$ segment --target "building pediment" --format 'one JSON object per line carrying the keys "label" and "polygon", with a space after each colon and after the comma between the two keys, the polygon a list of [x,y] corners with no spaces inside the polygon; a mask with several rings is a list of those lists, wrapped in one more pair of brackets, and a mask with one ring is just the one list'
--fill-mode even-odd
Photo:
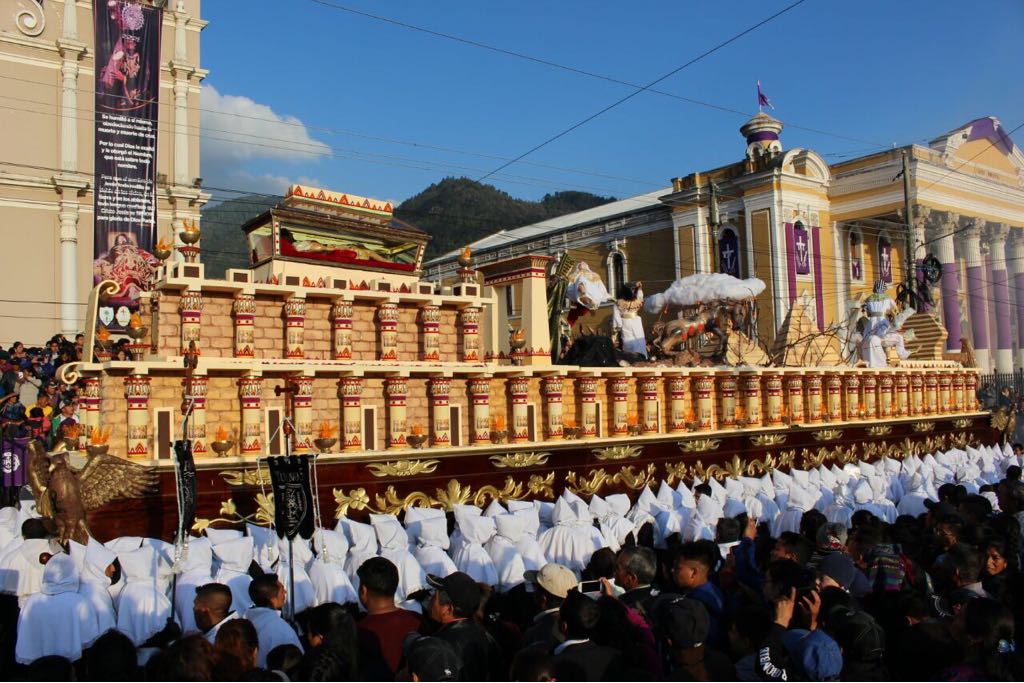
{"label": "building pediment", "polygon": [[968,162],[1015,175],[1024,174],[1024,156],[997,118],[989,116],[976,119],[932,140],[928,146],[942,153],[946,162],[958,165]]}

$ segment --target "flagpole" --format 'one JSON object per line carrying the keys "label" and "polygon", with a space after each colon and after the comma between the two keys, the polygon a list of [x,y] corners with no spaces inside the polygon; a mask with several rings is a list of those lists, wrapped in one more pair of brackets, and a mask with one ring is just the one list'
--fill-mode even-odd
{"label": "flagpole", "polygon": [[761,98],[760,84],[759,79],[756,83],[757,95],[758,107],[759,113],[763,113],[762,96]]}

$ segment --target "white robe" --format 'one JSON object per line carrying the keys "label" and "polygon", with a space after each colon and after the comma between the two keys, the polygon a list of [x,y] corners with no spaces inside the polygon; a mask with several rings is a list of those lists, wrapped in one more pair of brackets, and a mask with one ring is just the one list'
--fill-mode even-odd
{"label": "white robe", "polygon": [[[294,608],[297,615],[316,604],[316,598],[315,589],[305,567],[313,558],[308,541],[296,535],[290,550],[287,539],[279,539],[278,554],[279,558],[276,567],[276,573],[279,579],[288,592],[287,609],[290,613],[294,599]],[[290,570],[290,564],[292,553],[294,554],[294,582]]]}
{"label": "white robe", "polygon": [[394,515],[385,515],[371,514],[370,519],[381,548],[381,555],[394,563],[398,570],[399,576],[399,585],[396,599],[400,602],[405,601],[409,595],[427,587],[426,574],[413,555],[409,550],[409,541],[407,533]]}
{"label": "white robe", "polygon": [[118,555],[125,577],[125,585],[119,597],[117,628],[128,636],[137,647],[162,630],[172,616],[172,605],[164,593],[159,581],[161,558],[152,547],[141,548]]}
{"label": "white robe", "polygon": [[0,576],[3,592],[18,596],[19,606],[23,607],[29,596],[39,592],[43,579],[44,567],[39,561],[41,554],[61,552],[59,548],[51,539],[25,539],[5,556],[0,564]]}
{"label": "white robe", "polygon": [[349,555],[345,562],[345,570],[354,586],[358,588],[358,577],[357,572],[359,568],[367,559],[377,556],[378,546],[375,532],[372,526],[343,518],[336,525],[336,530],[344,531],[349,542]]}
{"label": "white robe", "polygon": [[[106,568],[116,559],[116,555],[105,548],[95,539],[90,538],[88,547],[69,539],[69,549],[79,575],[79,594],[85,598],[96,616],[99,634],[116,627],[117,617],[112,598],[108,589],[111,583],[105,572]],[[98,549],[90,553],[94,547]]]}
{"label": "white robe", "polygon": [[182,563],[182,570],[178,578],[177,583],[174,606],[178,623],[182,629],[183,633],[197,632],[199,630],[194,617],[194,603],[197,587],[213,582],[212,571],[213,552],[211,543],[209,538],[190,538],[188,543],[187,554]]}
{"label": "white robe", "polygon": [[476,515],[471,511],[461,507],[455,509],[454,516],[463,541],[453,553],[452,558],[457,568],[479,582],[494,586],[498,584],[498,573],[493,560],[483,546],[497,533],[494,518]]}
{"label": "white robe", "polygon": [[248,573],[250,565],[253,559],[253,539],[249,537],[241,537],[222,543],[213,543],[213,554],[219,563],[219,568],[214,577],[214,581],[228,586],[231,590],[233,599],[231,609],[237,613],[244,613],[252,604],[248,594],[248,588],[252,578]]}
{"label": "white robe", "polygon": [[293,645],[302,650],[302,646],[294,628],[285,621],[278,610],[264,607],[252,607],[244,614],[244,618],[250,621],[254,626],[258,636],[259,644],[257,654],[257,667],[265,668],[268,653],[280,645]]}
{"label": "white robe", "polygon": [[[590,514],[586,509],[578,510],[564,499],[560,498],[556,501],[552,517],[554,526],[541,534],[538,541],[545,556],[552,562],[564,565],[579,575],[586,566],[592,554],[602,546],[602,539],[599,531],[590,524]],[[596,537],[590,533],[592,529],[596,533]]]}
{"label": "white robe", "polygon": [[64,657],[72,661],[80,659],[83,651],[100,635],[98,623],[85,598],[77,593],[79,580],[74,561],[68,556],[62,553],[53,556],[45,567],[39,592],[29,596],[20,613],[17,626],[16,660],[20,663],[27,664],[41,657],[53,655]]}
{"label": "white robe", "polygon": [[426,574],[444,577],[458,570],[453,560],[445,551],[450,547],[450,540],[447,531],[447,519],[442,511],[428,508],[412,508],[406,511],[405,525],[408,532],[415,539],[416,547],[413,552],[416,559]]}
{"label": "white robe", "polygon": [[333,602],[340,604],[359,604],[357,592],[344,568],[349,543],[343,533],[326,529],[319,529],[314,533],[313,538],[318,554],[308,570],[308,575],[314,590],[315,601],[317,605]]}
{"label": "white robe", "polygon": [[494,521],[496,529],[495,535],[486,543],[485,548],[494,565],[498,576],[496,587],[501,592],[505,592],[524,582],[524,574],[526,570],[525,562],[519,550],[518,545],[525,532],[525,519],[513,513],[494,516]]}
{"label": "white robe", "polygon": [[[617,300],[613,308],[613,329],[620,330],[623,351],[638,354],[647,357],[646,339],[640,314],[642,307],[633,306],[633,302],[622,302],[627,310],[623,311],[621,303]],[[642,302],[642,290],[637,290],[637,300]]]}

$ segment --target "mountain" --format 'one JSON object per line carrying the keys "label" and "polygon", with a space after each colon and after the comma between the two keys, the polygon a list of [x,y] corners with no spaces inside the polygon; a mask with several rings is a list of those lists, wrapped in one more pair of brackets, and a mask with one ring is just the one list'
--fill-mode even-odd
{"label": "mountain", "polygon": [[240,228],[244,223],[276,205],[283,198],[279,196],[254,194],[242,196],[212,205],[203,206],[201,210],[202,248],[201,259],[205,266],[206,276],[216,278],[223,278],[226,270],[230,268],[248,269],[250,263],[247,246]]}

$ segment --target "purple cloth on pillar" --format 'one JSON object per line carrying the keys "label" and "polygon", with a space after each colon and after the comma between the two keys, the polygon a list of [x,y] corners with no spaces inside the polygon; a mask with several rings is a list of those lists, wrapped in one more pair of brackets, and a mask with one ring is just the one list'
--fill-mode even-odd
{"label": "purple cloth on pillar", "polygon": [[997,349],[1012,349],[1012,335],[1010,321],[1011,311],[1007,275],[1007,270],[992,270],[993,293],[996,312]]}
{"label": "purple cloth on pillar", "polygon": [[2,482],[4,487],[19,487],[27,484],[27,460],[28,454],[26,449],[29,439],[3,439],[0,455],[0,473],[2,473]]}
{"label": "purple cloth on pillar", "polygon": [[820,246],[819,227],[812,226],[811,231],[814,256],[814,272],[816,295],[816,310],[817,324],[819,331],[824,331],[824,305],[822,272]]}
{"label": "purple cloth on pillar", "polygon": [[967,267],[967,287],[969,294],[969,311],[972,335],[972,341],[975,349],[989,350],[986,290],[986,285],[984,277],[984,268],[979,266]]}
{"label": "purple cloth on pillar", "polygon": [[794,227],[792,223],[785,223],[786,243],[786,250],[788,266],[787,270],[788,276],[789,300],[791,304],[796,298],[796,271],[794,241]]}
{"label": "purple cloth on pillar", "polygon": [[961,315],[958,297],[960,287],[957,268],[955,263],[944,263],[940,266],[942,270],[941,287],[941,294],[944,324],[948,335],[946,345],[946,350],[959,350],[961,346],[960,339],[963,333],[961,327]]}
{"label": "purple cloth on pillar", "polygon": [[1017,300],[1018,339],[1019,346],[1024,350],[1024,273],[1018,273],[1015,277],[1015,284],[1017,295],[1016,302]]}

